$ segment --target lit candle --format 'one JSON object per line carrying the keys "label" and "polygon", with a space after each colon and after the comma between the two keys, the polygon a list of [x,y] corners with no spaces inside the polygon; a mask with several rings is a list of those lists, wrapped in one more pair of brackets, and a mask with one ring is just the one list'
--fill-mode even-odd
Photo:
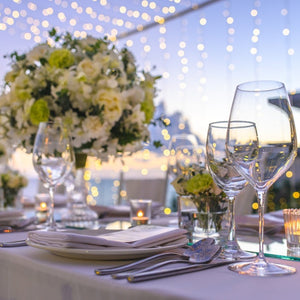
{"label": "lit candle", "polygon": [[138,211],[136,216],[132,217],[133,225],[144,225],[148,224],[149,220],[149,218],[144,216],[144,212],[141,210]]}
{"label": "lit candle", "polygon": [[45,202],[41,202],[39,207],[39,211],[43,212],[48,211],[47,203]]}
{"label": "lit candle", "polygon": [[40,221],[41,223],[46,221],[48,216],[49,210],[47,203],[47,202],[42,201],[37,205],[36,206],[36,215],[38,219],[39,223]]}

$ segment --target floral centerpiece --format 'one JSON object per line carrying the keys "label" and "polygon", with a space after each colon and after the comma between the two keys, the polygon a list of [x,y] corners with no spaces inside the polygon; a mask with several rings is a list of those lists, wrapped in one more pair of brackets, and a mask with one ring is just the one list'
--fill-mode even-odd
{"label": "floral centerpiece", "polygon": [[[153,76],[148,72],[138,70],[133,54],[126,48],[119,50],[106,38],[96,38],[89,36],[83,39],[73,38],[70,33],[59,35],[54,28],[49,34],[48,41],[36,46],[27,53],[21,54],[15,52],[10,55],[11,63],[11,70],[6,74],[3,92],[0,96],[0,137],[15,145],[22,145],[29,154],[32,150],[39,122],[53,121],[63,123],[69,130],[75,151],[76,169],[81,170],[85,167],[87,155],[95,156],[105,160],[110,156],[115,156],[121,153],[132,153],[142,148],[143,144],[150,140],[148,125],[152,123],[155,109],[153,100],[156,93],[155,83],[159,76]],[[81,196],[79,202],[86,197],[83,186],[83,172],[80,171],[76,177],[80,178],[75,185]],[[154,141],[155,146],[160,143]]]}
{"label": "floral centerpiece", "polygon": [[[213,179],[211,175],[203,168],[189,168],[188,172],[178,175],[176,179],[172,183],[173,186],[179,197],[184,196],[190,196],[187,198],[192,201],[198,212],[197,219],[199,225],[207,230],[212,226],[213,226],[217,232],[221,229],[221,225],[224,214],[226,210],[225,202],[226,204],[226,194],[215,184]],[[212,224],[209,224],[211,220]]]}
{"label": "floral centerpiece", "polygon": [[62,122],[69,129],[73,142],[75,153],[83,153],[104,158],[122,152],[134,152],[141,148],[143,143],[149,140],[148,126],[152,121],[155,109],[153,101],[156,92],[155,83],[158,78],[144,71],[138,73],[133,54],[126,48],[119,50],[106,39],[98,39],[91,37],[80,39],[73,38],[70,34],[60,35],[53,29],[49,34],[48,42],[36,46],[27,53],[20,55],[16,52],[9,55],[12,61],[11,70],[6,74],[4,90],[0,97],[1,127],[0,136],[15,145],[21,145],[30,153],[32,149],[37,128],[39,123],[50,120]]}
{"label": "floral centerpiece", "polygon": [[26,187],[28,183],[26,177],[22,176],[18,171],[7,168],[7,169],[3,171],[0,175],[0,189],[2,189],[3,193],[3,204],[4,207],[9,207],[9,206],[13,207],[15,205],[15,201],[18,195],[22,188]]}

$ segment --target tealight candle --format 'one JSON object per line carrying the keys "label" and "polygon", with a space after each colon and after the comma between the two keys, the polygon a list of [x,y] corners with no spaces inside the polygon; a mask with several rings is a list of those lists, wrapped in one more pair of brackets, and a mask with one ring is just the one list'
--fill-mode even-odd
{"label": "tealight candle", "polygon": [[35,213],[37,218],[40,224],[41,223],[46,222],[48,217],[49,211],[49,206],[48,201],[49,203],[49,197],[48,195],[40,194],[41,195],[36,195],[35,200]]}
{"label": "tealight candle", "polygon": [[139,199],[132,199],[134,200],[130,200],[130,214],[131,222],[132,226],[145,225],[150,224],[151,218],[151,208],[152,200]]}
{"label": "tealight candle", "polygon": [[284,222],[285,234],[287,242],[287,246],[290,251],[296,252],[300,253],[300,209],[285,209],[283,210]]}
{"label": "tealight candle", "polygon": [[132,222],[133,224],[131,225],[143,225],[148,224],[149,220],[149,218],[144,216],[144,212],[141,210],[140,210],[137,212],[137,216],[133,216],[132,218]]}

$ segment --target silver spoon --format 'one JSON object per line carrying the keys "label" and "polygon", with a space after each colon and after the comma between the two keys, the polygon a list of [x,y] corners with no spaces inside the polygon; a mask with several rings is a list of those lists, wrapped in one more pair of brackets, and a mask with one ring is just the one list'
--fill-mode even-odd
{"label": "silver spoon", "polygon": [[211,245],[215,243],[215,240],[211,238],[206,238],[197,242],[192,245],[187,249],[176,249],[170,252],[166,252],[157,254],[138,261],[134,262],[124,265],[116,267],[108,268],[101,268],[95,269],[96,275],[109,275],[122,272],[131,271],[143,268],[148,266],[155,262],[164,261],[162,260],[173,258],[187,259],[196,251],[202,247],[206,245]]}

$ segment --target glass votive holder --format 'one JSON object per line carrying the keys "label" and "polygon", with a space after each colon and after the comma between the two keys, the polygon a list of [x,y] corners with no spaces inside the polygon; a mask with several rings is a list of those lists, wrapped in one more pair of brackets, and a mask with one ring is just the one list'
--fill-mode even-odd
{"label": "glass votive holder", "polygon": [[285,235],[287,243],[287,247],[289,251],[296,252],[300,253],[300,209],[284,209],[283,212],[284,221]]}
{"label": "glass votive holder", "polygon": [[132,226],[145,225],[150,224],[151,222],[151,212],[152,200],[144,199],[134,199],[130,200],[130,221]]}
{"label": "glass votive holder", "polygon": [[47,221],[49,213],[50,202],[50,198],[48,194],[37,194],[35,197],[35,214],[37,218],[39,223],[43,223]]}

